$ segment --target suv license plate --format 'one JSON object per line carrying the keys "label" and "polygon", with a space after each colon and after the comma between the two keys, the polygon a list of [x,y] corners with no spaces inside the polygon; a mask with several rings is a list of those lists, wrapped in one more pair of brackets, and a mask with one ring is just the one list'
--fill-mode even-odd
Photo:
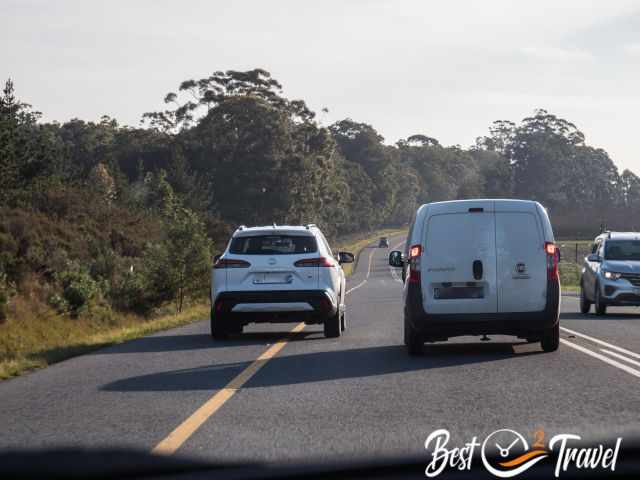
{"label": "suv license plate", "polygon": [[266,273],[261,274],[256,274],[253,280],[253,284],[285,284],[292,283],[293,277],[291,274],[275,273],[276,274]]}

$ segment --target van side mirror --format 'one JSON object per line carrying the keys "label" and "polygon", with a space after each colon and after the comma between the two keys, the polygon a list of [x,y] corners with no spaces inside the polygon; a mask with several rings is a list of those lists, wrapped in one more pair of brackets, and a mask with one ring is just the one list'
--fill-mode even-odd
{"label": "van side mirror", "polygon": [[403,267],[403,255],[401,251],[394,251],[390,252],[389,257],[389,264],[390,266],[398,268]]}
{"label": "van side mirror", "polygon": [[216,254],[213,258],[213,262],[214,264],[221,258],[222,254]]}
{"label": "van side mirror", "polygon": [[596,254],[591,254],[587,256],[587,261],[591,262],[595,262],[599,263],[602,262],[602,258]]}
{"label": "van side mirror", "polygon": [[340,252],[338,253],[339,263],[342,264],[349,263],[353,263],[355,259],[353,253],[347,252]]}

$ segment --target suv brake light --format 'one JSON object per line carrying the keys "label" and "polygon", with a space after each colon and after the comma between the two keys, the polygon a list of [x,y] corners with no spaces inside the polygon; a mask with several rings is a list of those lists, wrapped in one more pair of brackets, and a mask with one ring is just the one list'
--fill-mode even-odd
{"label": "suv brake light", "polygon": [[229,259],[221,258],[214,264],[213,269],[240,268],[247,268],[252,265],[248,262],[243,260],[237,259]]}
{"label": "suv brake light", "polygon": [[332,267],[336,265],[331,259],[324,257],[319,257],[317,258],[308,258],[299,260],[294,263],[294,267]]}
{"label": "suv brake light", "polygon": [[422,251],[422,245],[415,245],[410,247],[409,254],[409,272],[408,283],[420,283],[420,262]]}
{"label": "suv brake light", "polygon": [[548,280],[553,281],[559,281],[559,251],[556,245],[552,242],[545,242],[544,247],[545,252],[547,255],[547,276]]}

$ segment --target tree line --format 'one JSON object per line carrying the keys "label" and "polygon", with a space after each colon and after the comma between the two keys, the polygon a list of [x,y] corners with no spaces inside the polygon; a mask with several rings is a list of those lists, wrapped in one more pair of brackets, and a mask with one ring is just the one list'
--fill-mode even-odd
{"label": "tree line", "polygon": [[186,80],[164,98],[165,110],[145,113],[140,127],[123,126],[107,115],[96,123],[73,119],[64,123],[40,121],[40,113],[16,97],[13,84],[9,79],[0,98],[0,301],[18,293],[29,278],[48,286],[42,295],[48,303],[63,312],[78,314],[94,304],[143,313],[174,299],[180,306],[188,298],[206,293],[212,253],[222,250],[236,225],[317,223],[329,237],[408,223],[419,204],[456,198],[505,197],[536,199],[548,208],[557,235],[592,237],[604,224],[613,228],[632,228],[640,206],[640,178],[627,169],[620,173],[605,150],[587,145],[584,134],[574,124],[541,109],[518,123],[499,119],[470,147],[440,145],[437,139],[418,132],[390,146],[373,126],[347,118],[324,127],[303,100],[287,99],[280,83],[262,68],[247,71],[218,71],[205,78]]}

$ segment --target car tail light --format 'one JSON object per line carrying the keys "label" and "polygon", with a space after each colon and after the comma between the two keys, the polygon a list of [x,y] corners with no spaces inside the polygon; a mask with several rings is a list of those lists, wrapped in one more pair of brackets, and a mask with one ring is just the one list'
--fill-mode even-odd
{"label": "car tail light", "polygon": [[322,257],[317,258],[308,258],[299,260],[294,263],[294,266],[299,267],[332,267],[336,265],[330,258]]}
{"label": "car tail light", "polygon": [[224,305],[224,303],[222,300],[218,300],[215,305],[215,309],[218,314],[222,312],[222,309]]}
{"label": "car tail light", "polygon": [[216,269],[239,268],[247,268],[252,265],[248,262],[243,260],[237,259],[229,259],[221,258],[214,264],[213,268]]}
{"label": "car tail light", "polygon": [[559,251],[556,245],[552,242],[545,242],[544,247],[545,252],[547,255],[547,276],[548,280],[553,281],[559,281],[559,272],[558,268],[559,260]]}
{"label": "car tail light", "polygon": [[409,267],[409,272],[408,283],[420,283],[420,263],[422,251],[422,245],[415,245],[410,248],[409,253],[409,257],[408,261]]}

